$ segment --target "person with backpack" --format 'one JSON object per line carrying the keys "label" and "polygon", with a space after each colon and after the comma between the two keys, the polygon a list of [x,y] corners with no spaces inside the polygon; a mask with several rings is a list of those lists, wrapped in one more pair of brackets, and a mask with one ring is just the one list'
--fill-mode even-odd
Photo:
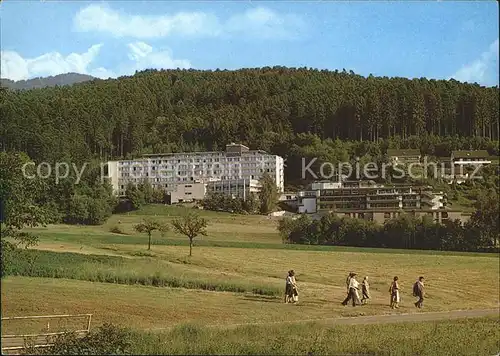
{"label": "person with backpack", "polygon": [[399,305],[400,300],[399,289],[398,278],[399,277],[395,276],[391,285],[389,289],[389,290],[391,297],[390,307],[393,309],[399,308],[398,303]]}
{"label": "person with backpack", "polygon": [[414,303],[416,308],[422,308],[424,299],[424,277],[420,276],[418,280],[414,283],[413,290],[413,296],[419,298],[417,302]]}

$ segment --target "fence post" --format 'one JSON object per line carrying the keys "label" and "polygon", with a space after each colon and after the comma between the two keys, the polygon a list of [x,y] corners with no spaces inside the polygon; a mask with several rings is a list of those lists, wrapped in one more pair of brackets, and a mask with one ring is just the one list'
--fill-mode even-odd
{"label": "fence post", "polygon": [[89,316],[87,328],[87,333],[91,332],[90,331],[90,327],[91,323],[92,314],[89,314]]}

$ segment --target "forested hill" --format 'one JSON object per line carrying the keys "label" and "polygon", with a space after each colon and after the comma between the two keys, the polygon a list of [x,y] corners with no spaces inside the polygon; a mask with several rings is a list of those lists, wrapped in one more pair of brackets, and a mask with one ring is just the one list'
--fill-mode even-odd
{"label": "forested hill", "polygon": [[91,76],[75,73],[67,73],[54,76],[44,77],[40,77],[27,80],[13,81],[8,79],[0,78],[0,86],[5,88],[12,89],[32,89],[49,87],[70,85],[78,83],[84,82],[97,79]]}
{"label": "forested hill", "polygon": [[434,143],[445,136],[453,138],[448,148],[453,148],[461,142],[475,142],[481,147],[491,140],[499,140],[499,87],[489,88],[453,81],[359,76],[353,73],[275,67],[234,71],[150,70],[114,80],[102,80],[76,84],[69,87],[57,87],[20,91],[2,90],[0,104],[2,149],[24,151],[37,160],[60,159],[64,157],[81,160],[97,157],[108,159],[150,152],[163,152],[200,149],[221,149],[229,142],[240,142],[286,156],[296,147],[311,145],[311,141],[331,139],[377,141],[383,138],[393,137],[406,143],[413,138],[416,148],[422,148],[421,138],[433,137]]}

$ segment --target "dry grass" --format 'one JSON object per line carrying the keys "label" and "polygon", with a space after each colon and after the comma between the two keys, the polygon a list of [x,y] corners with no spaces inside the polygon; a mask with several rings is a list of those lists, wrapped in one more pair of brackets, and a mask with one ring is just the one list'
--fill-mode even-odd
{"label": "dry grass", "polygon": [[[173,241],[186,242],[186,238],[168,232],[167,239],[152,247],[151,257],[144,257],[147,237],[138,235],[132,231],[132,226],[146,216],[155,216],[162,220],[168,220],[182,213],[182,209],[161,206],[148,208],[144,211],[113,216],[106,225],[94,227],[58,225],[34,230],[42,235],[39,249],[87,254],[102,254],[128,257],[125,263],[112,267],[96,264],[86,264],[87,271],[77,278],[99,271],[111,275],[129,274],[144,277],[161,274],[190,281],[204,281],[215,284],[239,282],[243,285],[283,289],[286,270],[295,269],[300,291],[300,303],[296,305],[284,305],[281,298],[235,293],[212,292],[193,289],[165,288],[99,283],[77,280],[11,277],[2,282],[2,315],[29,315],[59,313],[94,313],[96,323],[106,321],[129,324],[139,328],[163,327],[185,322],[197,321],[206,324],[221,324],[328,318],[340,316],[369,315],[390,313],[388,289],[393,276],[398,275],[402,289],[402,303],[398,312],[418,312],[414,307],[410,287],[419,275],[426,276],[427,296],[424,311],[494,308],[499,306],[499,259],[497,255],[473,254],[452,254],[409,251],[325,248],[314,251],[305,246],[296,246],[304,250],[279,249],[280,239],[275,228],[275,221],[259,216],[237,216],[222,213],[199,212],[210,220],[209,236],[202,241],[225,242],[227,247],[194,246],[192,258],[187,257],[188,247],[169,243]],[[344,307],[339,303],[345,298],[345,276],[352,269],[361,277],[369,275],[372,298],[369,305],[358,308]],[[109,228],[118,224],[119,219],[121,228],[129,236],[109,233]],[[162,240],[157,234],[152,241]],[[260,248],[251,248],[254,243]]]}
{"label": "dry grass", "polygon": [[[9,277],[2,282],[2,316],[91,313],[95,315],[93,319],[96,325],[106,321],[123,325],[128,325],[138,328],[167,328],[180,323],[196,321],[205,324],[222,324],[260,322],[269,322],[283,320],[317,319],[335,315],[329,303],[309,303],[301,305],[286,305],[276,298],[235,293],[213,292],[194,290],[133,286],[60,279]],[[348,317],[352,310],[342,309]]]}
{"label": "dry grass", "polygon": [[[354,352],[358,353],[408,355],[455,355],[492,354],[498,350],[498,318],[376,325],[331,325],[327,327],[322,323],[245,326],[233,328],[207,328],[200,325],[227,325],[232,323],[271,322],[308,318],[325,318],[335,313],[329,310],[328,305],[286,305],[264,298],[255,298],[229,293],[207,292],[107,284],[68,280],[54,280],[37,278],[9,277],[2,283],[2,315],[20,315],[78,313],[94,313],[92,328],[106,321],[138,329],[154,329],[149,333],[140,332],[133,334],[132,345],[134,354],[305,354],[311,352],[324,355]],[[2,323],[2,333],[26,332],[26,325]],[[33,327],[28,331],[41,332]],[[168,330],[173,326],[179,326],[173,330]],[[45,325],[38,325],[40,330]]]}
{"label": "dry grass", "polygon": [[[425,276],[428,296],[426,308],[433,311],[461,308],[480,308],[497,307],[499,303],[499,261],[497,256],[482,257],[404,254],[390,253],[335,252],[307,251],[196,247],[191,258],[186,258],[186,248],[182,246],[155,246],[154,251],[157,259],[175,263],[182,263],[186,270],[209,272],[219,275],[223,273],[243,279],[247,278],[258,279],[263,283],[271,283],[282,284],[287,270],[293,268],[296,272],[296,276],[304,303],[327,303],[337,305],[345,296],[345,275],[350,270],[356,271],[360,276],[369,275],[373,303],[384,307],[388,302],[388,289],[393,276],[398,275],[405,305],[410,306],[412,284],[420,274]],[[120,245],[120,251],[133,251],[141,247],[131,245]],[[481,286],[485,280],[490,282]]]}

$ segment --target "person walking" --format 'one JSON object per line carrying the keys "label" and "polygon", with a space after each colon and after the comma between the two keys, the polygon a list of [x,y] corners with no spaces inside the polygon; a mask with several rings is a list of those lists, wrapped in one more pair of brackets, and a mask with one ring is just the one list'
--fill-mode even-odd
{"label": "person walking", "polygon": [[290,272],[292,287],[292,301],[293,303],[297,303],[298,301],[298,288],[296,283],[295,274],[294,270],[291,270]]}
{"label": "person walking", "polygon": [[292,270],[289,270],[287,274],[286,280],[285,297],[285,303],[292,301],[293,297],[293,281],[292,276],[291,274]]}
{"label": "person walking", "polygon": [[298,289],[296,283],[294,270],[290,270],[286,279],[285,301],[285,303],[293,302],[292,303],[298,302]]}
{"label": "person walking", "polygon": [[366,300],[370,299],[369,290],[368,276],[365,276],[362,283],[362,295],[361,304],[366,304]]}
{"label": "person walking", "polygon": [[415,283],[413,288],[413,292],[414,296],[420,298],[414,303],[417,308],[421,308],[423,307],[424,295],[424,277],[420,276],[418,280]]}
{"label": "person walking", "polygon": [[399,277],[395,276],[391,285],[389,289],[389,290],[391,297],[390,307],[393,309],[399,308],[400,297],[399,290],[398,278]]}
{"label": "person walking", "polygon": [[353,307],[357,305],[361,304],[359,297],[358,291],[359,289],[359,284],[355,278],[356,274],[357,273],[352,273],[351,277],[349,281],[349,291],[348,295],[344,301],[343,300],[342,305],[346,306],[349,302],[351,299]]}
{"label": "person walking", "polygon": [[350,283],[350,279],[356,274],[354,272],[350,272],[347,277],[346,280],[346,285],[347,293],[349,294]]}

